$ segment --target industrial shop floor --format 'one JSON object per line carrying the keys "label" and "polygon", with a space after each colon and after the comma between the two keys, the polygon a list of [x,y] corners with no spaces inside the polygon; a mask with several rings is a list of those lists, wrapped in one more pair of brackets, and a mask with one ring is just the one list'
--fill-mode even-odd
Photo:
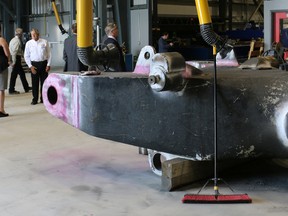
{"label": "industrial shop floor", "polygon": [[[268,162],[253,162],[229,171],[224,176],[232,188],[248,194],[252,199],[252,204],[182,204],[181,200],[186,193],[196,193],[205,181],[196,183],[172,192],[161,190],[161,178],[155,175],[150,169],[146,155],[139,154],[137,147],[117,143],[90,136],[66,124],[50,115],[45,109],[44,104],[31,105],[31,92],[25,94],[18,77],[16,90],[23,91],[18,95],[12,95],[6,94],[6,111],[11,115],[6,118],[0,118],[0,171],[0,216],[7,216],[145,216],[170,216],[174,215],[189,216],[206,215],[210,216],[219,215],[239,216],[248,215],[258,216],[269,215],[287,215],[288,209],[288,170],[283,169]],[[232,193],[224,188],[222,192]],[[27,74],[28,81],[31,81],[30,75]],[[222,189],[220,185],[220,193]]]}

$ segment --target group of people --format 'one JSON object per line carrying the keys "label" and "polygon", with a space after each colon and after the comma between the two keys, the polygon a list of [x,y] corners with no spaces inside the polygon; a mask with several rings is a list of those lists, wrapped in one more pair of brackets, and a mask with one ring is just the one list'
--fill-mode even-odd
{"label": "group of people", "polygon": [[[19,94],[20,92],[15,90],[15,85],[18,74],[19,74],[25,93],[32,90],[32,98],[31,105],[35,105],[38,103],[39,95],[39,86],[40,88],[40,103],[43,103],[42,92],[43,83],[48,76],[48,72],[50,71],[51,59],[51,52],[48,41],[41,38],[38,29],[33,28],[30,33],[32,38],[26,44],[23,53],[23,48],[22,37],[23,31],[20,27],[15,30],[15,37],[10,41],[9,46],[4,38],[0,36],[0,118],[9,116],[9,114],[5,112],[4,106],[5,94],[5,89],[7,89],[8,81],[8,66],[10,65],[12,69],[9,86],[9,94]],[[64,41],[63,59],[65,62],[64,71],[88,71],[88,66],[84,65],[79,59],[77,53],[77,25],[75,22],[71,28],[73,34]],[[118,64],[109,70],[111,71],[118,71],[122,72],[126,71],[126,67],[123,55],[122,49],[117,40],[118,34],[118,26],[114,23],[109,23],[105,29],[106,36],[104,41],[104,45],[113,44],[119,52]],[[168,52],[169,48],[173,46],[173,43],[166,43],[169,36],[168,32],[164,32],[158,41],[158,49],[159,53]],[[30,87],[26,79],[26,76],[22,66],[22,58],[23,54],[26,63],[30,69],[31,75],[32,87]]]}
{"label": "group of people", "polygon": [[26,79],[25,71],[23,70],[22,63],[23,50],[22,39],[23,30],[20,28],[15,29],[15,37],[10,41],[9,46],[5,39],[0,35],[0,101],[0,117],[6,117],[10,115],[6,112],[4,108],[5,94],[5,89],[7,89],[8,81],[8,67],[11,66],[12,68],[10,79],[9,92],[11,94],[19,94],[19,92],[15,90],[15,85],[16,79],[19,74],[25,92],[32,90],[32,94],[33,98],[31,104],[34,105],[38,103],[39,95],[39,80],[40,82],[40,103],[43,102],[41,93],[43,84],[48,75],[50,69],[51,59],[51,53],[49,45],[47,40],[40,38],[40,35],[38,29],[33,28],[30,33],[31,33],[31,39],[26,44],[24,52],[24,58],[26,63],[30,69],[31,73],[32,87],[30,87]]}
{"label": "group of people", "polygon": [[[8,81],[8,67],[11,66],[12,70],[10,78],[9,89],[9,94],[19,94],[20,92],[15,90],[15,85],[18,74],[19,74],[25,93],[32,90],[32,98],[31,105],[36,105],[39,101],[39,86],[40,88],[40,103],[43,103],[42,94],[42,88],[45,80],[48,76],[48,72],[50,71],[51,59],[51,52],[48,41],[40,37],[38,29],[34,28],[30,31],[31,39],[26,43],[25,48],[23,48],[22,37],[23,31],[20,27],[15,30],[15,36],[8,45],[7,41],[0,35],[0,118],[10,116],[4,109],[5,93],[5,89],[7,89]],[[87,71],[88,67],[79,60],[77,53],[77,24],[75,22],[71,28],[73,35],[64,40],[63,60],[65,61],[64,71]],[[118,49],[119,55],[119,63],[112,69],[109,71],[119,71],[124,72],[126,69],[122,49],[117,40],[118,34],[118,29],[117,25],[113,23],[109,23],[105,28],[106,38],[104,42],[105,45],[112,44]],[[22,66],[22,56],[24,56],[25,61],[29,68],[30,68],[31,74],[32,87],[30,87],[26,79],[26,76]],[[0,33],[1,31],[1,25],[0,27]]]}

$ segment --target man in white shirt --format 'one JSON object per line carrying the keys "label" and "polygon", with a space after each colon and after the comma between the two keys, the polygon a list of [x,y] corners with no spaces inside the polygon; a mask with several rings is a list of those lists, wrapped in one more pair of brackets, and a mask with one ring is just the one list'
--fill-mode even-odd
{"label": "man in white shirt", "polygon": [[25,71],[24,71],[22,66],[21,59],[23,55],[22,42],[22,38],[23,30],[20,28],[16,28],[15,33],[15,37],[10,41],[9,46],[10,51],[12,59],[12,63],[11,65],[13,69],[12,70],[10,78],[9,90],[9,94],[19,94],[20,92],[15,90],[16,78],[17,80],[18,73],[19,75],[25,92],[30,92],[28,91],[32,89],[29,85],[26,78]]}
{"label": "man in white shirt", "polygon": [[48,76],[48,72],[50,71],[51,57],[51,51],[47,40],[40,38],[39,35],[40,35],[38,29],[33,28],[30,33],[31,33],[31,35],[32,39],[27,42],[25,47],[24,56],[25,61],[31,71],[32,85],[32,94],[33,98],[31,104],[32,105],[34,105],[38,103],[39,93],[39,80],[41,85],[40,88],[40,103],[44,102],[43,101],[42,96],[42,90],[43,84],[45,80]]}

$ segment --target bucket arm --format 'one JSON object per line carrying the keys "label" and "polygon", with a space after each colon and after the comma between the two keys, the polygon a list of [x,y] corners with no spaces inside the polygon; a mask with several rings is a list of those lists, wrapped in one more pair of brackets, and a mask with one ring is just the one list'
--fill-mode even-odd
{"label": "bucket arm", "polygon": [[[157,58],[149,68],[154,72],[167,67],[166,83],[159,83],[162,73],[148,75],[128,72],[116,73],[103,73],[99,75],[83,76],[76,73],[51,73],[44,82],[42,94],[45,108],[54,116],[92,136],[115,141],[167,153],[189,157],[198,160],[212,160],[214,152],[213,141],[213,97],[212,72],[207,67],[205,73],[184,79],[180,75],[184,63],[179,54],[155,55],[151,47],[143,52],[143,63],[145,67],[152,61]],[[218,109],[219,118],[218,125],[219,130],[218,137],[221,144],[218,150],[218,156],[219,160],[226,159],[263,157],[274,158],[288,158],[288,134],[287,130],[288,102],[288,78],[286,74],[278,70],[268,71],[242,72],[237,68],[229,68],[219,70],[217,83]],[[89,63],[99,63],[109,56],[102,50],[97,51],[93,50],[92,35],[92,0],[77,0],[78,50],[85,52],[82,61]],[[202,0],[197,7],[200,14],[200,25],[205,25],[210,31],[202,31],[207,38],[207,43],[217,47],[218,51],[225,50],[228,43],[212,31],[211,19],[208,14],[208,4]],[[85,57],[89,57],[88,61]]]}

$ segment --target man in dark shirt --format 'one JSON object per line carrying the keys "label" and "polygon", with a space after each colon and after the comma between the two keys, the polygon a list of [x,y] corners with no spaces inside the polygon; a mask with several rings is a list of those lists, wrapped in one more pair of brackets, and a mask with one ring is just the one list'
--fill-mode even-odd
{"label": "man in dark shirt", "polygon": [[75,22],[71,27],[73,35],[65,39],[64,44],[63,56],[63,60],[65,61],[64,71],[79,71],[77,72],[83,71],[87,71],[88,69],[88,67],[83,64],[78,58],[77,51],[77,25]]}
{"label": "man in dark shirt", "polygon": [[113,23],[109,23],[106,27],[105,30],[106,36],[107,34],[107,38],[104,42],[105,45],[112,44],[118,49],[119,55],[119,62],[117,65],[113,65],[113,69],[112,67],[108,70],[110,71],[121,72],[125,72],[126,70],[126,66],[124,60],[122,49],[119,44],[117,40],[118,34],[118,29],[117,25]]}
{"label": "man in dark shirt", "polygon": [[167,43],[167,38],[168,40],[169,34],[166,32],[165,31],[159,39],[158,42],[158,52],[161,53],[168,52],[170,47],[174,46],[173,45],[172,41],[171,43]]}

